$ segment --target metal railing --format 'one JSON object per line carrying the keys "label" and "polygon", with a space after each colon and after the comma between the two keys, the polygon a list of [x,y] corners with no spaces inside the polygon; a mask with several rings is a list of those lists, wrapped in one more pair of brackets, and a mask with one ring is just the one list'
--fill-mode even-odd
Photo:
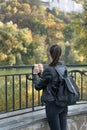
{"label": "metal railing", "polygon": [[[2,66],[4,67],[0,67],[0,114],[5,113],[13,112],[14,111],[23,110],[28,108],[28,111],[26,112],[30,112],[38,110],[43,109],[43,107],[38,107],[42,105],[41,104],[40,98],[41,98],[42,91],[37,92],[34,88],[34,83],[33,85],[32,78],[33,66]],[[73,77],[77,83],[79,88],[80,94],[80,101],[87,101],[87,65],[67,65],[69,69],[69,72]]]}

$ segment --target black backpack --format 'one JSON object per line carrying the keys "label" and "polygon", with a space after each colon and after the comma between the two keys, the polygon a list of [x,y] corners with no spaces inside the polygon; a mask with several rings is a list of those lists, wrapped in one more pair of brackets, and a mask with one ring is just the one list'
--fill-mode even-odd
{"label": "black backpack", "polygon": [[56,100],[55,98],[56,102],[56,105],[61,107],[65,107],[69,105],[73,105],[77,103],[75,102],[79,100],[79,97],[80,95],[78,87],[75,82],[71,76],[69,76],[68,71],[66,66],[62,65],[59,65],[55,67],[55,69],[59,76],[60,81],[58,87],[59,87],[58,91],[56,95]]}

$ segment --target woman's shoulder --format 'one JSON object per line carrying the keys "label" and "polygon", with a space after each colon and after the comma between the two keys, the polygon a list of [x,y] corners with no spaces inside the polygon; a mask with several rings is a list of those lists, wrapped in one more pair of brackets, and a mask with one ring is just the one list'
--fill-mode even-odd
{"label": "woman's shoulder", "polygon": [[44,70],[44,71],[48,71],[51,72],[53,68],[54,67],[48,66],[46,66]]}
{"label": "woman's shoulder", "polygon": [[44,69],[43,73],[50,73],[51,69],[51,67],[50,66],[46,66]]}
{"label": "woman's shoulder", "polygon": [[44,73],[46,74],[53,75],[51,76],[56,75],[56,72],[55,67],[51,66],[47,66],[44,70]]}

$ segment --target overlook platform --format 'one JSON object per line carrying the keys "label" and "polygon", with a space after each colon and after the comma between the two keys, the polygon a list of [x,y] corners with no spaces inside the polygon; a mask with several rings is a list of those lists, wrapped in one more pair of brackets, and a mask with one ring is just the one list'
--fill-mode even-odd
{"label": "overlook platform", "polygon": [[[43,110],[37,111],[30,113],[23,114],[21,116],[21,112],[16,112],[18,113],[17,114],[19,113],[19,115],[11,117],[2,119],[0,121],[0,130],[49,130],[49,128],[46,117],[44,108]],[[68,114],[67,118],[68,126],[68,130],[87,130],[87,102],[81,102],[81,105],[80,103],[76,105],[70,106],[68,108]],[[2,114],[1,116],[0,114],[0,118],[2,118],[7,115],[6,114]],[[22,110],[22,114],[23,113],[23,111],[29,112],[28,111],[30,110],[28,109],[24,110]],[[15,113],[11,112],[10,111],[9,116],[11,116]],[[8,117],[8,113],[7,116]]]}

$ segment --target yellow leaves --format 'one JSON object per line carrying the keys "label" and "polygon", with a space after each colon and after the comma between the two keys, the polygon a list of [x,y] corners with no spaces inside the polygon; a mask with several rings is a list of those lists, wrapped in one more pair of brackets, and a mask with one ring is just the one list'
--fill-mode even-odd
{"label": "yellow leaves", "polygon": [[55,35],[55,37],[59,39],[63,39],[63,34],[61,32],[57,32]]}
{"label": "yellow leaves", "polygon": [[62,23],[58,23],[57,25],[56,23],[56,28],[59,29],[59,30],[64,28],[66,26]]}
{"label": "yellow leaves", "polygon": [[14,14],[17,13],[18,9],[15,7],[14,6],[13,11]]}
{"label": "yellow leaves", "polygon": [[54,29],[49,28],[51,29],[48,29],[48,36],[54,37],[57,38],[63,38],[63,36],[62,32],[57,30],[53,28]]}
{"label": "yellow leaves", "polygon": [[80,57],[80,55],[78,56],[77,57],[76,61],[81,62],[83,62],[85,58],[85,57],[81,55]]}
{"label": "yellow leaves", "polygon": [[26,43],[29,44],[32,42],[32,35],[31,31],[27,28],[23,29],[21,29],[20,32],[20,34],[19,34],[21,38],[24,42],[25,45]]}
{"label": "yellow leaves", "polygon": [[7,55],[2,52],[0,52],[0,60],[3,61],[7,59]]}
{"label": "yellow leaves", "polygon": [[84,59],[84,57],[82,56],[81,57],[80,55],[79,60],[81,63]]}
{"label": "yellow leaves", "polygon": [[[5,24],[1,24],[3,23],[0,24],[4,26],[0,29],[0,39],[2,42],[1,41],[1,45],[0,47],[4,46],[3,47],[2,51],[1,49],[2,53],[2,59],[0,61],[3,60],[5,60],[8,55],[9,54],[14,53],[14,54],[18,51],[20,51],[24,53],[27,53],[27,48],[30,44],[32,41],[32,34],[31,30],[30,30],[27,28],[19,29],[15,23],[14,25],[12,21],[9,22]],[[8,54],[6,56],[4,53]]]}
{"label": "yellow leaves", "polygon": [[12,10],[12,8],[9,4],[6,9],[8,12]]}
{"label": "yellow leaves", "polygon": [[0,28],[2,28],[4,24],[0,21]]}
{"label": "yellow leaves", "polygon": [[76,61],[79,62],[83,62],[85,58],[81,53],[80,55],[78,50],[73,50],[73,52],[72,52],[75,57]]}
{"label": "yellow leaves", "polygon": [[56,23],[54,22],[49,21],[48,23],[47,21],[47,26],[50,27],[54,27]]}
{"label": "yellow leaves", "polygon": [[48,19],[54,19],[54,14],[53,16],[50,12],[48,15]]}
{"label": "yellow leaves", "polygon": [[37,5],[36,7],[35,4],[32,8],[32,11],[38,11]]}
{"label": "yellow leaves", "polygon": [[49,28],[52,27],[56,29],[56,30],[60,30],[64,28],[66,26],[62,23],[57,23],[53,21],[48,21],[45,23]]}
{"label": "yellow leaves", "polygon": [[28,4],[24,3],[23,5],[22,3],[22,10],[26,13],[28,14],[31,13],[31,6]]}

